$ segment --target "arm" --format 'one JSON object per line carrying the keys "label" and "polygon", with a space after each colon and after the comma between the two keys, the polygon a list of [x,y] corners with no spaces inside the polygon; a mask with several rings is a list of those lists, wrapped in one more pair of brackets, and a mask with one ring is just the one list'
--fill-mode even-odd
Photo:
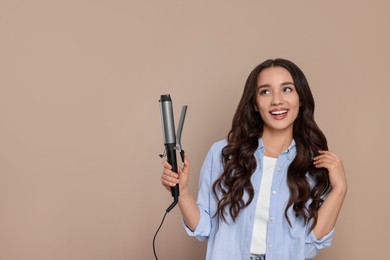
{"label": "arm", "polygon": [[318,215],[318,221],[316,226],[314,227],[313,231],[316,237],[320,239],[327,234],[333,229],[335,225],[345,197],[347,192],[347,183],[343,163],[341,159],[335,154],[329,151],[319,151],[319,155],[314,158],[314,163],[315,167],[320,168],[326,168],[329,172],[329,176],[332,189],[323,203],[319,210]]}
{"label": "arm", "polygon": [[183,218],[185,222],[189,229],[194,230],[197,226],[199,222],[200,218],[200,213],[199,208],[197,204],[188,187],[189,162],[186,156],[185,158],[183,168],[178,169],[179,173],[177,174],[173,172],[170,164],[166,161],[163,162],[163,173],[161,179],[161,183],[169,190],[177,184],[179,184],[180,190],[179,202],[178,204]]}

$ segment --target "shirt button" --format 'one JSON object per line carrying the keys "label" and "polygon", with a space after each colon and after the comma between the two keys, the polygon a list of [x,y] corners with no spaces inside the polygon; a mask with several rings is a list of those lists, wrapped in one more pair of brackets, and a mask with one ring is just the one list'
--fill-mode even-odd
{"label": "shirt button", "polygon": [[270,217],[269,221],[270,219],[270,221],[274,221],[274,217]]}
{"label": "shirt button", "polygon": [[272,191],[272,194],[275,195],[277,193],[274,189],[274,191]]}
{"label": "shirt button", "polygon": [[281,170],[281,168],[279,167],[277,167],[277,172],[280,172]]}
{"label": "shirt button", "polygon": [[272,244],[268,244],[268,248],[272,248]]}

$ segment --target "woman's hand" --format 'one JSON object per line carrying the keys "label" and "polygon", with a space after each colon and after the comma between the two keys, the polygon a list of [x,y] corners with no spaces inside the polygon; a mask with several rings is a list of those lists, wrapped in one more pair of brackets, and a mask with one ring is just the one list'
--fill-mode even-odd
{"label": "woman's hand", "polygon": [[162,175],[161,180],[162,185],[170,192],[170,188],[176,186],[176,184],[179,184],[180,193],[181,193],[187,189],[189,170],[190,166],[187,157],[185,155],[183,167],[182,168],[178,167],[178,174],[172,171],[172,166],[165,159],[163,162],[163,171]]}
{"label": "woman's hand", "polygon": [[163,171],[161,179],[161,184],[169,190],[179,183],[180,194],[180,198],[178,203],[183,219],[187,226],[191,230],[195,230],[199,222],[200,218],[200,213],[199,208],[196,203],[195,199],[192,195],[187,185],[190,165],[188,160],[185,155],[184,163],[182,168],[178,167],[178,174],[172,171],[172,167],[167,161],[163,161]]}
{"label": "woman's hand", "polygon": [[339,191],[346,192],[347,188],[347,184],[345,172],[343,163],[342,159],[332,152],[328,151],[319,151],[319,155],[313,158],[315,167],[320,168],[324,168],[328,169],[330,182],[333,190],[337,190]]}

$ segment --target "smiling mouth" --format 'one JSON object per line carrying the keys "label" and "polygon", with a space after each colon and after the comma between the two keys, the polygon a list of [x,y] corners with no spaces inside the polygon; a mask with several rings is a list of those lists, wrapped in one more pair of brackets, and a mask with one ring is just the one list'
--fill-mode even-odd
{"label": "smiling mouth", "polygon": [[289,111],[287,110],[276,110],[274,111],[270,111],[271,116],[272,115],[277,115],[275,116],[279,115],[282,115],[287,113]]}

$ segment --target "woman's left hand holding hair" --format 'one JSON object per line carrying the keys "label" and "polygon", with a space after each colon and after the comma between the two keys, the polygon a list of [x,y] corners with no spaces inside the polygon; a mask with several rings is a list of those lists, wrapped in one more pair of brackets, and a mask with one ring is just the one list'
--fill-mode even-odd
{"label": "woman's left hand holding hair", "polygon": [[334,227],[336,222],[343,203],[345,197],[347,192],[347,183],[346,176],[342,159],[334,153],[329,151],[319,151],[319,155],[313,158],[313,163],[315,167],[320,168],[326,168],[329,173],[329,177],[332,189],[321,206],[318,213],[318,219],[317,224],[314,228],[313,231],[318,240],[320,239],[331,231]]}
{"label": "woman's left hand holding hair", "polygon": [[326,168],[329,173],[329,177],[332,188],[332,190],[336,190],[342,192],[346,192],[347,188],[347,182],[343,162],[341,158],[334,153],[330,151],[318,151],[319,155],[313,158],[315,167],[320,168]]}

